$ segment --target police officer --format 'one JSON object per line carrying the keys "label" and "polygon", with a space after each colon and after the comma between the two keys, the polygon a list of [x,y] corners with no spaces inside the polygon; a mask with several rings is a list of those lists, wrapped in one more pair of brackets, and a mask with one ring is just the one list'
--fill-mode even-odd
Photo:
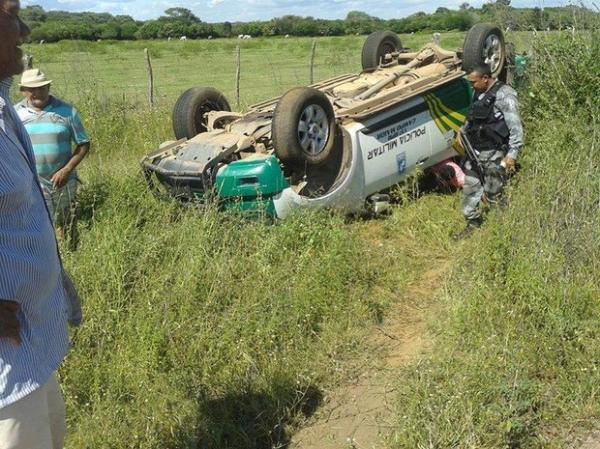
{"label": "police officer", "polygon": [[523,145],[523,130],[518,107],[517,93],[513,88],[492,77],[490,68],[486,65],[476,65],[470,72],[467,77],[474,90],[473,104],[462,130],[462,135],[466,136],[475,151],[476,161],[467,159],[465,163],[465,183],[463,188],[462,211],[466,221],[466,229],[453,237],[457,240],[468,236],[482,224],[480,205],[483,200],[491,207],[501,202],[507,175],[515,171],[515,161]]}

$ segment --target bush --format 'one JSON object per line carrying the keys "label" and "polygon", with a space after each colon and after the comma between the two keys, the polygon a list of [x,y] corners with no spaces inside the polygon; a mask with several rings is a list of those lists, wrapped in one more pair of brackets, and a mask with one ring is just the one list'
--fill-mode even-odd
{"label": "bush", "polygon": [[595,393],[600,377],[600,334],[597,323],[600,319],[600,279],[597,274],[600,257],[600,210],[600,137],[597,132],[600,118],[599,43],[597,35],[578,33],[536,39],[523,106],[527,143],[522,159],[524,167],[510,190],[510,207],[505,213],[493,214],[480,236],[463,247],[463,263],[453,276],[437,350],[431,358],[408,374],[411,380],[400,387],[398,429],[394,437],[394,447],[517,448],[565,447],[564,439],[572,423],[600,418],[600,404]]}

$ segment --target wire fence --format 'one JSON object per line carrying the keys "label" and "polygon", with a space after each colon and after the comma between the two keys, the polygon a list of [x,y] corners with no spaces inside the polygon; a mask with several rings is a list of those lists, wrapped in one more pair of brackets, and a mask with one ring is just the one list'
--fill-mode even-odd
{"label": "wire fence", "polygon": [[[305,51],[292,48],[275,49],[240,49],[240,57],[237,61],[237,47],[231,50],[176,53],[166,54],[158,50],[156,57],[151,47],[148,52],[151,61],[152,97],[156,104],[172,104],[183,91],[194,86],[211,86],[223,91],[233,106],[243,110],[253,103],[282,94],[288,89],[360,69],[360,50],[355,44],[345,48],[327,47],[320,49],[316,42]],[[33,64],[48,74],[53,80],[53,89],[60,95],[74,102],[97,100],[106,101],[122,101],[140,106],[149,102],[149,88],[150,78],[144,50],[116,50],[114,55],[100,55],[87,52],[71,52],[34,55]]]}
{"label": "wire fence", "polygon": [[[142,108],[149,104],[149,74],[144,50],[147,46],[152,68],[152,94],[155,106],[171,107],[182,92],[194,86],[211,86],[223,92],[232,106],[244,111],[252,104],[281,95],[293,87],[308,84],[344,74],[358,72],[361,68],[361,52],[365,36],[350,36],[341,38],[258,39],[245,42],[230,40],[175,42],[160,41],[97,43],[72,42],[29,46],[28,51],[33,55],[34,63],[54,80],[53,92],[74,104],[117,101]],[[400,35],[404,47],[418,48],[432,39],[429,33],[420,35]],[[442,33],[442,47],[449,49],[459,49],[464,39],[464,33]],[[523,48],[532,37],[527,33],[509,33],[508,40],[516,40]]]}

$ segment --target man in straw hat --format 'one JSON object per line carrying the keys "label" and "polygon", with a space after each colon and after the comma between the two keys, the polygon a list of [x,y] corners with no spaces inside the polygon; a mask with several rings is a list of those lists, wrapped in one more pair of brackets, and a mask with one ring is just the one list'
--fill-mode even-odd
{"label": "man in straw hat", "polygon": [[67,329],[68,311],[67,291],[64,287],[61,266],[54,231],[39,184],[30,140],[10,101],[9,91],[13,77],[23,71],[21,45],[29,33],[29,29],[19,18],[20,0],[0,0],[0,449],[62,449],[66,428],[64,402],[54,374],[67,352],[69,345]]}
{"label": "man in straw hat", "polygon": [[78,182],[76,168],[89,151],[90,141],[75,108],[50,94],[51,81],[38,68],[24,71],[19,87],[25,98],[15,108],[31,139],[36,161],[36,167],[44,193],[48,208],[62,237],[67,239],[72,246],[76,245],[76,226],[73,208]]}

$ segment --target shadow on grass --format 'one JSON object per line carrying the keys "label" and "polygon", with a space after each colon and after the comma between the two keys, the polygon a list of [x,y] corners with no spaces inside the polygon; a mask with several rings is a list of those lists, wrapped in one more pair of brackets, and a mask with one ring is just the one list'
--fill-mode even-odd
{"label": "shadow on grass", "polygon": [[282,449],[289,447],[291,435],[289,433],[291,427],[314,414],[322,401],[322,393],[314,385],[303,389],[296,388],[291,384],[272,394],[250,392],[244,393],[232,393],[218,399],[208,400],[200,405],[199,413],[203,420],[203,434],[199,437],[198,449]]}

